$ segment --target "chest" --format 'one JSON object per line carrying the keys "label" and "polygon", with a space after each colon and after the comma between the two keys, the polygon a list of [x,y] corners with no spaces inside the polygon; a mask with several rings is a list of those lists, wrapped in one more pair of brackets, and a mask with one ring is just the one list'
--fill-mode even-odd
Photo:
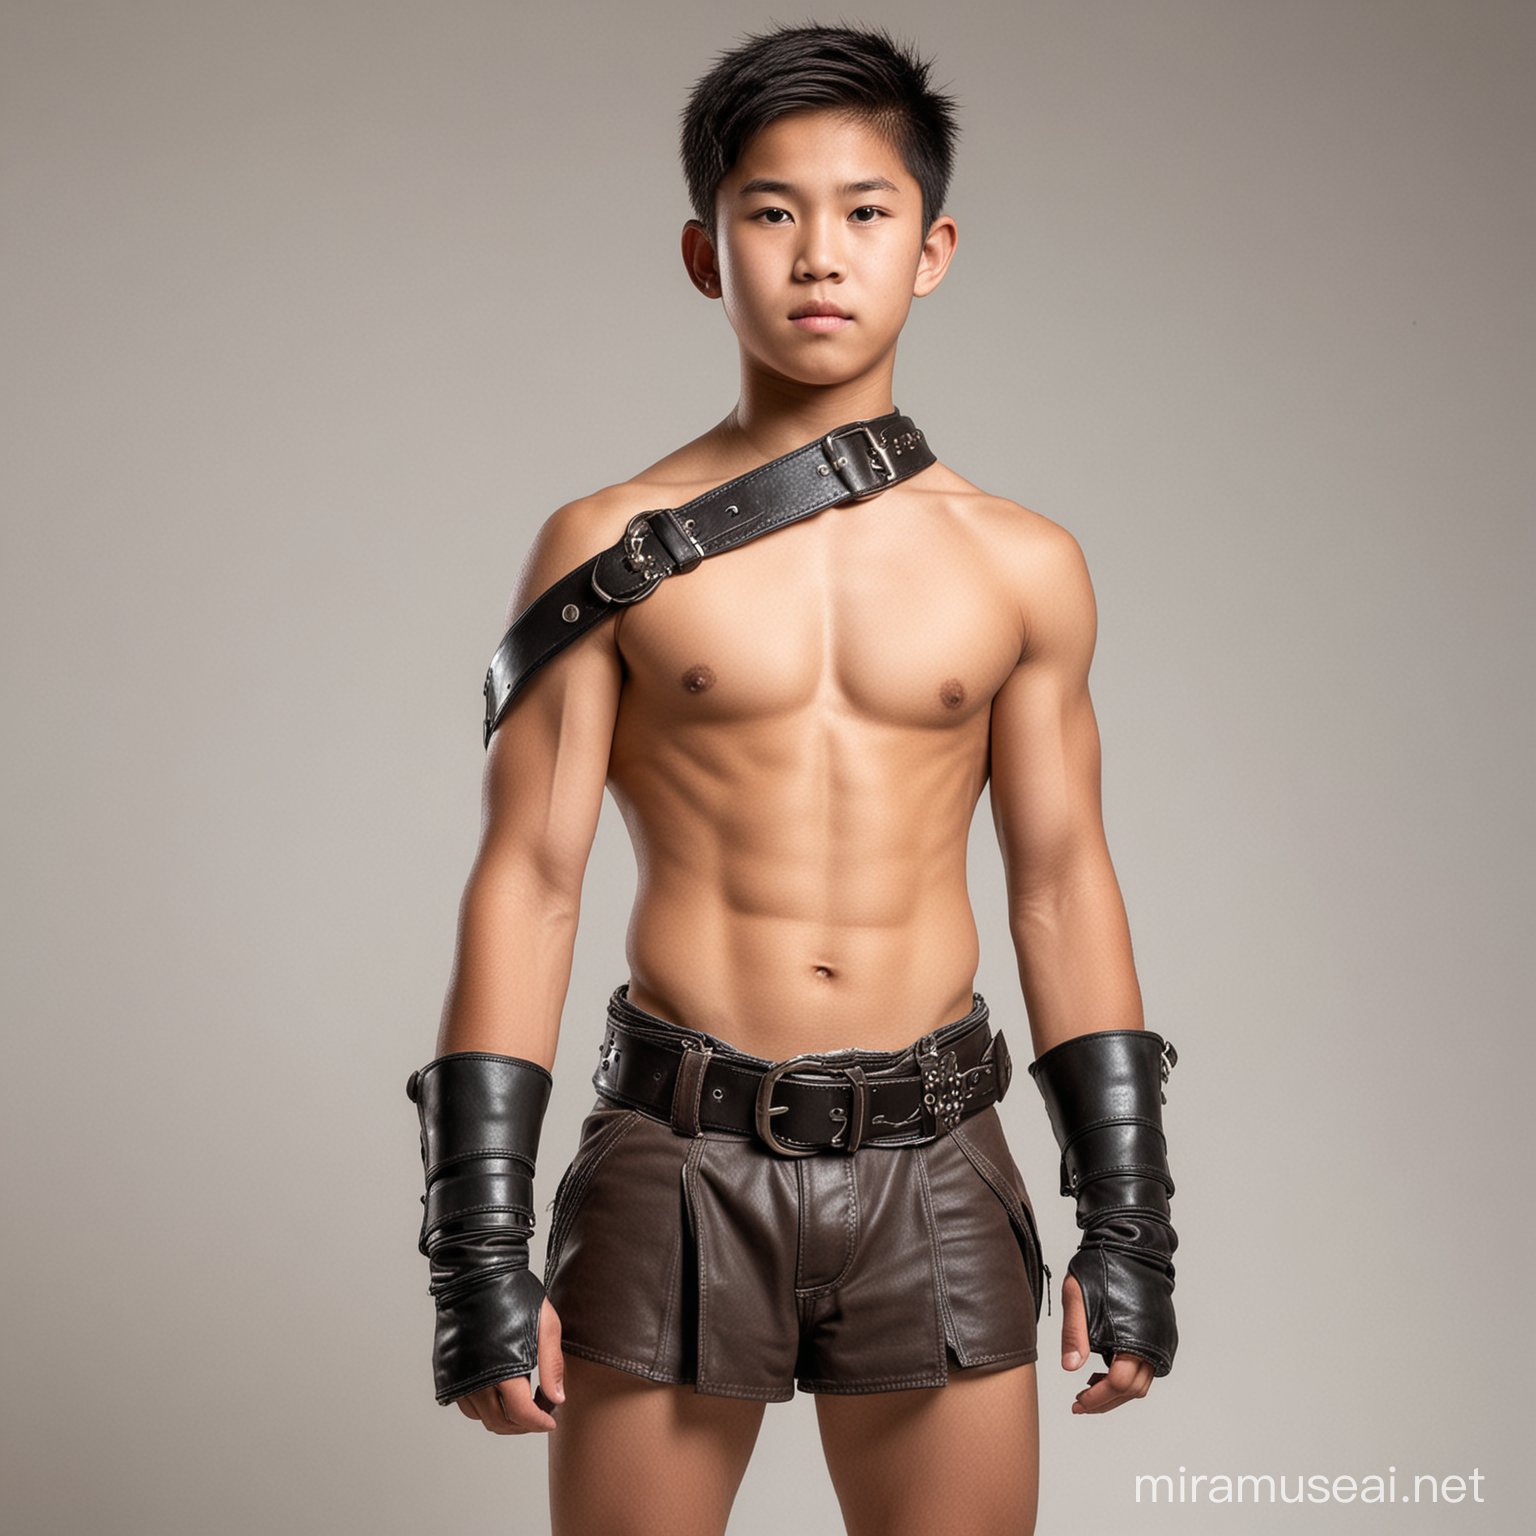
{"label": "chest", "polygon": [[687,575],[666,580],[653,596],[624,615],[618,637],[632,699],[651,718],[698,721],[764,718],[820,706],[907,727],[955,725],[983,712],[1018,660],[1021,638],[1019,606],[973,538],[957,537],[941,515],[925,519],[918,508],[890,517],[877,501],[820,515],[708,561]]}

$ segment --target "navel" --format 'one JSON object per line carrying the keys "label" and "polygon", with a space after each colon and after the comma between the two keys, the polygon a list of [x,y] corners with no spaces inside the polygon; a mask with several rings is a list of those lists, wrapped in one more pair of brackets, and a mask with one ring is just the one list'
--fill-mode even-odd
{"label": "navel", "polygon": [[699,664],[689,668],[681,677],[681,683],[686,692],[693,694],[700,694],[710,689],[716,681],[715,675],[709,667]]}
{"label": "navel", "polygon": [[949,678],[940,685],[939,696],[944,707],[951,709],[958,709],[966,700],[966,690],[961,680],[957,678]]}
{"label": "navel", "polygon": [[834,979],[835,974],[832,968],[828,966],[818,964],[813,967],[813,975],[819,980],[829,980]]}

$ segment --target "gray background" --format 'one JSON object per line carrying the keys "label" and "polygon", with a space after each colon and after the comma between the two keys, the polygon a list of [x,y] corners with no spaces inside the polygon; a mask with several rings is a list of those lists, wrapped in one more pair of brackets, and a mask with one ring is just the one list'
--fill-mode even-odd
{"label": "gray background", "polygon": [[[581,4],[9,0],[0,8],[5,718],[4,1509],[15,1533],[532,1532],[545,1527],[542,1445],[494,1440],[430,1402],[409,1069],[428,1057],[477,820],[479,679],[530,533],[555,504],[633,471],[721,416],[735,396],[733,339],[680,271],[674,114],[712,54],[771,13],[741,3]],[[1529,1168],[1530,657],[1534,6],[1490,0],[1139,0],[932,6],[874,1],[855,13],[917,36],[965,101],[957,264],[904,339],[897,397],[959,471],[1068,525],[1087,548],[1104,616],[1097,670],[1109,827],[1132,916],[1150,1018],[1184,1053],[1171,1087],[1185,1338],[1177,1371],[1146,1402],[1093,1422],[1069,1418],[1070,1381],[1044,1364],[1042,1531],[1525,1531],[1532,1514]],[[1135,1473],[1483,1473],[1486,1503],[1452,1508],[1137,1506],[1133,1477]],[[544,1162],[551,1193],[583,1106],[602,999],[616,981],[632,865],[615,816],[595,850]],[[772,1410],[732,1531],[837,1530],[805,1400]],[[1060,1274],[1072,1242],[1045,1120],[1025,1079],[1004,1108]],[[991,832],[982,817],[974,858],[986,957],[978,982],[1026,1053]]]}

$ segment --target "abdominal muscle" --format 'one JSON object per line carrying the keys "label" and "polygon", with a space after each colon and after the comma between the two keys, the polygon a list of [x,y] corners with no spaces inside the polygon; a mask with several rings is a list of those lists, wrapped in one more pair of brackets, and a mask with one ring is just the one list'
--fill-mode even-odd
{"label": "abdominal muscle", "polygon": [[635,844],[639,881],[628,937],[631,1000],[637,1006],[769,1060],[844,1047],[896,1049],[969,1011],[979,943],[964,879],[968,828],[985,776],[986,715],[950,730],[908,729],[819,706],[747,722],[640,728],[641,710],[622,709],[609,782]]}

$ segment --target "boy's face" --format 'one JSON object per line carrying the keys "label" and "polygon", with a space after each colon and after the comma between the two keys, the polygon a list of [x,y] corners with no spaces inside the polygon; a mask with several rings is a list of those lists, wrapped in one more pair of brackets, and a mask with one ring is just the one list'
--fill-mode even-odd
{"label": "boy's face", "polygon": [[694,284],[711,297],[720,295],[746,361],[779,377],[814,386],[849,382],[889,364],[912,299],[936,288],[954,248],[955,226],[946,216],[924,230],[921,190],[892,145],[868,123],[831,110],[780,117],[752,140],[716,193],[716,236],[712,239],[695,223],[684,234],[684,252]]}

